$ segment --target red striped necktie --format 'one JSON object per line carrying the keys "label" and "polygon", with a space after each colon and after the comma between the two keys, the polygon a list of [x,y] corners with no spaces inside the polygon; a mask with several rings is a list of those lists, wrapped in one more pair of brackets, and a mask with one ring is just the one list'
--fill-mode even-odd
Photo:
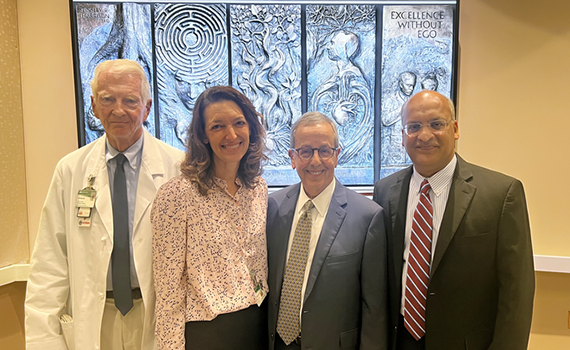
{"label": "red striped necktie", "polygon": [[425,321],[427,293],[429,282],[430,263],[431,259],[433,209],[431,200],[429,194],[431,187],[428,180],[424,180],[421,185],[421,191],[419,200],[413,218],[410,242],[406,283],[404,311],[404,317],[405,327],[416,340],[421,339],[425,334]]}

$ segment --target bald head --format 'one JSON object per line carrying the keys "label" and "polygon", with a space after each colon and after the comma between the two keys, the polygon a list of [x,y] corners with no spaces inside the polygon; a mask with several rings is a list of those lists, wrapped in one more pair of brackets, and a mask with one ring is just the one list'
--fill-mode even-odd
{"label": "bald head", "polygon": [[449,112],[451,121],[456,119],[454,102],[452,100],[439,93],[435,91],[429,90],[424,90],[426,91],[421,91],[412,96],[409,100],[404,103],[401,110],[401,117],[403,123],[404,115],[410,103],[413,105],[422,101],[427,100],[431,100],[435,101],[437,100],[441,102],[445,105]]}

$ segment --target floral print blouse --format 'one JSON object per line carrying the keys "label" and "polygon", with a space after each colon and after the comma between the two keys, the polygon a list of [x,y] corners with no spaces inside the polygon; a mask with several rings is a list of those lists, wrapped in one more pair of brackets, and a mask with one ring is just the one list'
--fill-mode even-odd
{"label": "floral print blouse", "polygon": [[240,180],[235,179],[239,188],[233,197],[228,191],[226,181],[214,178],[215,188],[205,196],[200,195],[197,185],[184,177],[177,177],[162,186],[156,194],[151,214],[153,237],[153,269],[156,294],[156,334],[158,349],[185,349],[185,323],[192,321],[208,321],[214,319],[217,315],[242,310],[256,303],[255,287],[259,282],[264,292],[268,293],[267,278],[267,254],[265,230],[267,203],[267,185],[261,177],[257,178],[253,190],[242,186]]}

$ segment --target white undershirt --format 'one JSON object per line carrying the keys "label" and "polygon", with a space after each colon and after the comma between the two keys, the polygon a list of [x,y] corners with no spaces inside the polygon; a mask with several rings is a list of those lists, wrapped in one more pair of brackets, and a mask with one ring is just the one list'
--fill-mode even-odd
{"label": "white undershirt", "polygon": [[[457,161],[455,154],[449,164],[437,173],[427,179],[431,187],[429,193],[432,204],[433,212],[431,262],[433,262],[440,227],[446,207],[453,176],[456,167]],[[415,167],[410,181],[406,216],[405,239],[404,262],[402,274],[402,290],[400,310],[401,314],[404,315],[405,291],[409,252],[410,248],[411,226],[412,226],[413,216],[420,198],[421,184],[425,178],[416,171]]]}

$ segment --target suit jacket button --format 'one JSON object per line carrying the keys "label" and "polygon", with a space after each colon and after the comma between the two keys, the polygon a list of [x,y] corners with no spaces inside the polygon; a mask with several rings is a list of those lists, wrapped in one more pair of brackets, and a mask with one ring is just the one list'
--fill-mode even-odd
{"label": "suit jacket button", "polygon": [[270,335],[272,342],[274,339],[274,333],[271,333]]}
{"label": "suit jacket button", "polygon": [[434,292],[429,293],[430,296],[434,296],[437,294]]}

